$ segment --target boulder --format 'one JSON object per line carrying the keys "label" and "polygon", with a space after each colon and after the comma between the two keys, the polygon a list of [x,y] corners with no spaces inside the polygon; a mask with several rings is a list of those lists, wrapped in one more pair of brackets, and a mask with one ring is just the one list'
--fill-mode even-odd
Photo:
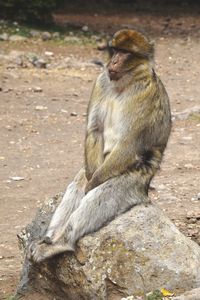
{"label": "boulder", "polygon": [[[129,211],[120,216],[98,231],[83,238],[77,243],[77,247],[74,254],[68,253],[54,257],[40,264],[33,264],[25,258],[21,279],[18,289],[18,294],[24,293],[30,291],[38,292],[50,298],[76,300],[82,299],[89,300],[117,300],[127,296],[131,296],[135,298],[142,297],[151,291],[163,288],[172,291],[177,295],[189,290],[200,287],[200,247],[194,242],[183,235],[160,209],[154,205],[150,204],[148,205],[139,205],[134,207]],[[40,239],[43,235],[49,223],[51,217],[57,205],[61,198],[61,194],[51,200],[40,209],[32,223],[19,235],[20,245],[24,252],[32,241]]]}

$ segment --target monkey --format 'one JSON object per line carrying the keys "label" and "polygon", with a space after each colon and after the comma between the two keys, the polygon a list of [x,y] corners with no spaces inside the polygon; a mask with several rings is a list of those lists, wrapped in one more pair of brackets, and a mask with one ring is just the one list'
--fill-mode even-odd
{"label": "monkey", "polygon": [[171,130],[171,116],[169,98],[164,86],[154,69],[154,45],[148,38],[138,31],[127,29],[122,29],[114,34],[109,43],[110,51],[110,59],[103,71],[97,78],[92,91],[87,110],[87,119],[85,143],[85,161],[84,165],[67,189],[61,202],[57,208],[51,220],[50,224],[44,237],[40,242],[32,244],[29,250],[29,258],[37,263],[60,253],[71,251],[75,251],[76,242],[82,237],[98,230],[115,218],[133,207],[142,203],[149,203],[148,191],[151,180],[159,169]]}

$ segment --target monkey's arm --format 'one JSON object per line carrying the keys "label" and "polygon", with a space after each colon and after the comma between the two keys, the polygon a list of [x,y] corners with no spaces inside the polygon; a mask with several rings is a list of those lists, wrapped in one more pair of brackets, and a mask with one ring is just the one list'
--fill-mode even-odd
{"label": "monkey's arm", "polygon": [[86,177],[89,181],[91,179],[93,174],[99,167],[103,162],[104,158],[103,157],[103,138],[98,115],[100,107],[100,103],[101,91],[100,87],[98,83],[98,78],[97,81],[94,86],[89,103],[88,107],[87,116],[88,114],[87,125],[87,129],[85,143],[85,163]]}
{"label": "monkey's arm", "polygon": [[114,148],[111,153],[107,156],[103,163],[94,173],[91,179],[86,186],[86,193],[92,189],[106,181],[110,178],[117,176],[124,173],[128,168],[133,166],[136,161],[136,154],[135,150],[136,148],[133,141],[129,141],[126,140],[119,142],[118,143]]}
{"label": "monkey's arm", "polygon": [[94,173],[99,167],[103,162],[103,139],[102,134],[99,133],[98,130],[95,130],[88,133],[87,134],[85,144],[85,161],[86,177],[89,181],[92,177],[92,176]]}

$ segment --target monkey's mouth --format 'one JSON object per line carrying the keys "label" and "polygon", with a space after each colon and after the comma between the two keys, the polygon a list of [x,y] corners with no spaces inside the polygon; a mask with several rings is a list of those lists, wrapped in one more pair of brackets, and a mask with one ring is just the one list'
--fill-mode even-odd
{"label": "monkey's mouth", "polygon": [[120,75],[119,72],[114,71],[110,71],[109,69],[108,74],[109,72],[109,77],[111,81],[114,80],[115,81],[119,79],[120,79]]}

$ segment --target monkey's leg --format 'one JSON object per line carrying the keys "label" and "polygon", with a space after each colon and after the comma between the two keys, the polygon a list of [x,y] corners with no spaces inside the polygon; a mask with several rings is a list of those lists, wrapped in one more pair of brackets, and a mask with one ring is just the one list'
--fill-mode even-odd
{"label": "monkey's leg", "polygon": [[148,198],[144,191],[145,190],[141,182],[141,177],[138,182],[137,176],[131,175],[123,175],[111,179],[92,190],[86,195],[83,198],[79,206],[71,215],[65,227],[66,229],[64,240],[61,244],[56,243],[52,245],[44,244],[36,245],[32,250],[32,257],[34,261],[39,262],[52,256],[67,251],[74,251],[76,241],[83,236],[89,233],[95,232],[117,216],[128,210],[136,204],[145,203],[149,202]]}
{"label": "monkey's leg", "polygon": [[123,213],[131,208],[137,204],[150,202],[146,194],[145,190],[144,185],[141,181],[141,177],[136,174],[125,174],[118,177],[113,178],[92,190],[84,197],[80,205],[72,214],[69,219],[66,229],[65,235],[67,242],[70,247],[74,248],[76,241],[83,236],[89,233],[96,231],[113,219],[117,216]]}
{"label": "monkey's leg", "polygon": [[57,208],[52,218],[46,234],[43,241],[48,244],[54,244],[63,234],[66,228],[66,225],[69,218],[73,211],[76,210],[85,194],[85,186],[87,182],[87,180],[85,176],[85,170],[81,169],[77,175],[72,183],[68,186],[64,196],[61,202]]}

